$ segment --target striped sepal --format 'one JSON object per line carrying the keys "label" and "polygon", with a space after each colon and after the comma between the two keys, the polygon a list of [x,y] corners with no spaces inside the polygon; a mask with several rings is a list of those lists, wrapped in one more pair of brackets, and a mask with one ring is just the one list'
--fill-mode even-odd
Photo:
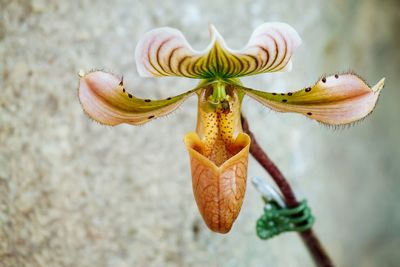
{"label": "striped sepal", "polygon": [[189,44],[181,32],[172,28],[159,28],[148,32],[138,44],[136,51],[136,62],[138,71],[140,75],[145,77],[160,76],[182,76],[192,78],[200,78],[205,79],[218,77],[221,78],[230,78],[257,74],[267,72],[286,71],[291,69],[291,57],[296,48],[300,45],[301,39],[295,30],[290,26],[284,23],[264,23],[255,30],[246,46],[241,50],[233,50],[228,48],[222,36],[218,33],[214,26],[210,25],[211,43],[203,52],[195,51]]}

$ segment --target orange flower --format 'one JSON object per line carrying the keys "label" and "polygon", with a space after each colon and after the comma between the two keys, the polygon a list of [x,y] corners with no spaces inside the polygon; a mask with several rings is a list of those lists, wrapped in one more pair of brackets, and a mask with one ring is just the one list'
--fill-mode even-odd
{"label": "orange flower", "polygon": [[162,100],[139,99],[128,92],[124,87],[121,79],[113,74],[97,71],[80,75],[79,98],[85,112],[96,121],[108,125],[117,125],[123,123],[138,125],[167,114],[175,110],[181,103],[194,94],[198,96],[198,114],[196,131],[186,134],[184,141],[189,153],[191,163],[193,192],[199,209],[206,223],[211,230],[226,234],[231,228],[240,211],[246,188],[247,169],[250,138],[247,134],[243,133],[240,119],[242,98],[246,95],[251,97],[267,107],[280,112],[293,112],[301,114],[325,124],[334,125],[348,124],[366,117],[374,108],[384,83],[384,78],[371,88],[359,77],[352,73],[323,77],[312,86],[293,92],[285,93],[269,93],[244,87],[238,77],[270,72],[287,71],[292,67],[291,58],[293,53],[302,41],[296,31],[289,25],[282,23],[264,23],[255,30],[246,46],[242,50],[236,51],[228,48],[223,39],[212,25],[210,26],[211,44],[202,52],[194,51],[179,30],[168,28],[160,28],[148,32],[138,44],[135,55],[139,74],[146,77],[171,76],[179,76],[202,79],[197,87],[182,94]]}

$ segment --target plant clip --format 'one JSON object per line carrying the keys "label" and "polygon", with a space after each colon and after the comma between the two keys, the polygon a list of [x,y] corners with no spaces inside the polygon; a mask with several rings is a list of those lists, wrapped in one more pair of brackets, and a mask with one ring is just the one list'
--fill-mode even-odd
{"label": "plant clip", "polygon": [[252,181],[257,190],[260,192],[265,203],[264,208],[264,214],[257,220],[256,229],[257,236],[261,239],[265,240],[271,238],[284,232],[288,232],[292,231],[301,232],[305,231],[311,228],[315,220],[311,213],[311,211],[307,204],[306,200],[301,201],[297,207],[287,208],[283,199],[279,192],[277,192],[274,188],[270,186],[262,179],[255,177]]}

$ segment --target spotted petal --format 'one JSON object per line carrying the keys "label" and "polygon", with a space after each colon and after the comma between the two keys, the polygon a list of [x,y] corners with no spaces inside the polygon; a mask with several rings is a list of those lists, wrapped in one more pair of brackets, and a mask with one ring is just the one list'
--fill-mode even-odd
{"label": "spotted petal", "polygon": [[81,75],[81,77],[78,91],[79,99],[84,110],[91,118],[103,124],[110,125],[115,125],[125,123],[135,125],[142,124],[158,117],[163,116],[173,111],[186,99],[198,90],[194,89],[180,95],[161,100],[140,99],[127,92],[123,85],[121,78],[109,73],[100,71],[96,71],[85,75]]}
{"label": "spotted petal", "polygon": [[345,74],[341,75],[335,75],[322,78],[312,86],[292,93],[290,92],[285,94],[271,93],[264,92],[242,87],[245,93],[273,110],[281,112],[292,112],[299,113],[323,123],[333,125],[340,125],[352,123],[365,117],[372,112],[378,99],[380,92],[384,85],[384,79],[381,79],[375,86],[371,88],[359,77],[353,74]]}
{"label": "spotted petal", "polygon": [[264,23],[255,30],[246,46],[241,50],[234,50],[229,48],[222,37],[217,31],[213,25],[210,25],[211,44],[203,51],[195,51],[189,44],[181,32],[172,28],[158,28],[147,33],[138,43],[135,54],[137,67],[139,74],[146,77],[159,76],[182,76],[192,78],[200,78],[204,79],[217,77],[224,78],[230,78],[257,74],[267,72],[286,71],[291,69],[291,58],[292,54],[301,43],[301,39],[295,30],[287,24],[283,23]]}

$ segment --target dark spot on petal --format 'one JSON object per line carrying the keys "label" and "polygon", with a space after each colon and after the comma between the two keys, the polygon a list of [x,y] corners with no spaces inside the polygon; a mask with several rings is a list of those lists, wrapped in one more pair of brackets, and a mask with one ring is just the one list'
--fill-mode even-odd
{"label": "dark spot on petal", "polygon": [[276,93],[272,93],[272,95],[278,95]]}
{"label": "dark spot on petal", "polygon": [[151,119],[155,117],[156,116],[152,115],[147,118],[150,119]]}
{"label": "dark spot on petal", "polygon": [[322,82],[325,83],[326,82],[326,78],[324,78],[326,77],[322,78]]}
{"label": "dark spot on petal", "polygon": [[128,93],[128,97],[131,98],[132,98],[132,95]]}
{"label": "dark spot on petal", "polygon": [[126,91],[123,87],[123,92],[127,92]]}
{"label": "dark spot on petal", "polygon": [[311,91],[311,87],[309,87],[305,89],[305,92],[310,92]]}
{"label": "dark spot on petal", "polygon": [[286,94],[282,93],[281,93],[282,96]]}
{"label": "dark spot on petal", "polygon": [[151,102],[151,100],[150,99],[146,99],[143,101],[147,102]]}
{"label": "dark spot on petal", "polygon": [[288,101],[285,99],[283,99],[282,102],[284,102],[284,103]]}
{"label": "dark spot on petal", "polygon": [[292,94],[294,93],[290,92],[289,91],[288,96],[292,96]]}
{"label": "dark spot on petal", "polygon": [[335,77],[336,79],[340,77],[339,76],[338,74],[335,74]]}
{"label": "dark spot on petal", "polygon": [[313,113],[309,112],[306,114],[311,116],[312,114]]}
{"label": "dark spot on petal", "polygon": [[169,97],[165,100],[171,100],[171,97]]}

